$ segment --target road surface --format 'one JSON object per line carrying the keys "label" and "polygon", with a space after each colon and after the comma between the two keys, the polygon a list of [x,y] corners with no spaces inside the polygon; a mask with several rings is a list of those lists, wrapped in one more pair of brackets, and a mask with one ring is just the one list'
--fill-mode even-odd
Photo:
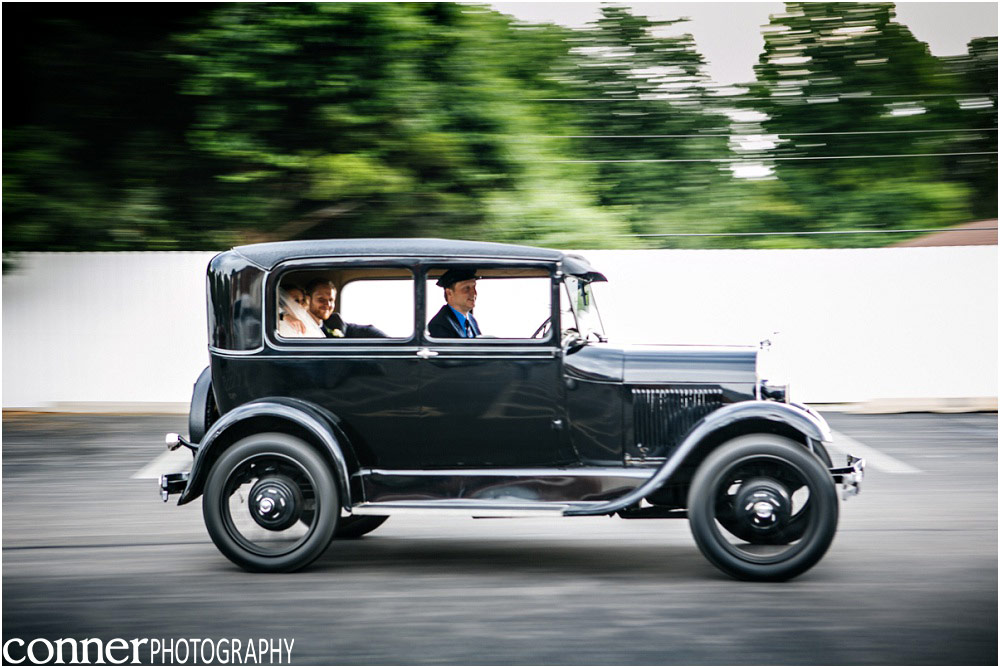
{"label": "road surface", "polygon": [[5,415],[3,425],[3,638],[137,638],[180,639],[268,638],[294,640],[292,664],[381,664],[981,664],[997,664],[997,414],[864,416],[832,413],[827,416],[838,437],[836,450],[863,448],[870,465],[861,495],[842,504],[838,535],[824,559],[803,577],[781,584],[743,583],[720,574],[699,554],[684,520],[624,520],[617,518],[514,519],[394,518],[362,540],[336,542],[308,571],[284,575],[252,575],[234,568],[212,545],[203,527],[199,502],[180,507],[160,502],[154,479],[133,478],[162,453],[163,432],[187,430],[184,416]]}

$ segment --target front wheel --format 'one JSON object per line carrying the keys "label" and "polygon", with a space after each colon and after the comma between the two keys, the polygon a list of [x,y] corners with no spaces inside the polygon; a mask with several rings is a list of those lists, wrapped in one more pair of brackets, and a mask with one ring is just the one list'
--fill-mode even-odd
{"label": "front wheel", "polygon": [[213,466],[206,483],[203,504],[203,513],[208,533],[219,550],[234,563],[249,571],[286,572],[302,568],[320,556],[330,543],[338,524],[340,509],[336,483],[325,461],[303,440],[281,433],[262,433],[242,439],[224,452]]}
{"label": "front wheel", "polygon": [[688,516],[695,541],[706,558],[722,571],[739,579],[769,581],[786,580],[801,574],[816,564],[830,547],[837,526],[838,506],[835,484],[828,471],[815,455],[788,439],[772,435],[760,434],[739,437],[720,446],[705,459],[693,478],[688,497]]}

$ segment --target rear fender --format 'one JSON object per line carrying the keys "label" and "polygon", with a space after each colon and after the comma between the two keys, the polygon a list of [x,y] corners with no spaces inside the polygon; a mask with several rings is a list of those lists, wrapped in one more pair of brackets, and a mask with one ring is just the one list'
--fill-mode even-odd
{"label": "rear fender", "polygon": [[765,421],[778,423],[789,426],[803,435],[803,444],[833,441],[830,429],[825,420],[817,413],[803,406],[776,402],[755,400],[730,404],[711,413],[696,424],[676,449],[649,480],[629,493],[599,506],[566,510],[565,515],[592,515],[607,514],[637,503],[664,485],[678,469],[698,448],[704,442],[717,432],[744,421]]}
{"label": "rear fender", "polygon": [[196,444],[204,439],[209,429],[218,417],[218,412],[212,386],[211,367],[206,367],[199,376],[194,385],[189,413],[189,439]]}
{"label": "rear fender", "polygon": [[[272,398],[252,402],[238,407],[221,416],[212,426],[197,447],[187,484],[178,501],[178,505],[186,504],[201,495],[212,464],[224,450],[237,440],[248,434],[247,427],[263,419],[281,422],[303,435],[320,450],[320,454],[333,466],[341,493],[341,505],[349,511],[351,506],[348,457],[355,461],[348,439],[337,426],[336,418],[313,404],[289,398]],[[271,431],[282,429],[278,427],[267,429]],[[249,433],[260,430],[252,429]]]}

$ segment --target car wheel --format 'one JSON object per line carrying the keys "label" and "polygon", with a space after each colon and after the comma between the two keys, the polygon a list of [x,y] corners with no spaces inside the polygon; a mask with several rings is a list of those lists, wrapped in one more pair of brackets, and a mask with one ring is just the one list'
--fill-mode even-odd
{"label": "car wheel", "polygon": [[389,516],[348,516],[346,517],[341,517],[335,532],[335,538],[346,539],[352,539],[359,538],[368,533],[375,530],[387,520]]}
{"label": "car wheel", "polygon": [[247,571],[284,572],[297,570],[311,563],[327,548],[337,528],[340,510],[336,483],[325,461],[303,440],[281,433],[263,433],[244,438],[225,451],[213,466],[206,483],[203,504],[203,514],[208,532],[218,549],[229,559]]}
{"label": "car wheel", "polygon": [[[794,512],[785,525],[780,530],[760,531],[757,527],[742,521],[738,514],[731,512],[718,515],[717,519],[723,528],[738,538],[750,543],[762,545],[778,545],[787,544],[801,539],[809,525],[809,489],[795,477],[782,476],[780,469],[771,473],[772,477],[780,482],[792,500]],[[748,479],[739,486],[726,491],[730,498],[723,508],[735,508],[743,486],[756,484],[753,479]],[[829,468],[833,466],[828,453],[820,443],[815,445],[814,455]]]}
{"label": "car wheel", "polygon": [[786,580],[805,572],[820,560],[832,542],[837,527],[838,505],[835,484],[828,471],[816,456],[791,440],[772,435],[761,434],[739,437],[720,446],[703,461],[693,478],[688,498],[688,516],[695,541],[706,558],[722,571],[740,579],[770,581]]}

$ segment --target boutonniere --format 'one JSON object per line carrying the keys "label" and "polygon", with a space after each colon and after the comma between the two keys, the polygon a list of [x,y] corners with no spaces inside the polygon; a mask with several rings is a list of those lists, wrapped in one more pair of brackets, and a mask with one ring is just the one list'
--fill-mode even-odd
{"label": "boutonniere", "polygon": [[324,326],[324,331],[329,337],[336,338],[343,338],[344,336],[343,332],[338,328],[331,329]]}

